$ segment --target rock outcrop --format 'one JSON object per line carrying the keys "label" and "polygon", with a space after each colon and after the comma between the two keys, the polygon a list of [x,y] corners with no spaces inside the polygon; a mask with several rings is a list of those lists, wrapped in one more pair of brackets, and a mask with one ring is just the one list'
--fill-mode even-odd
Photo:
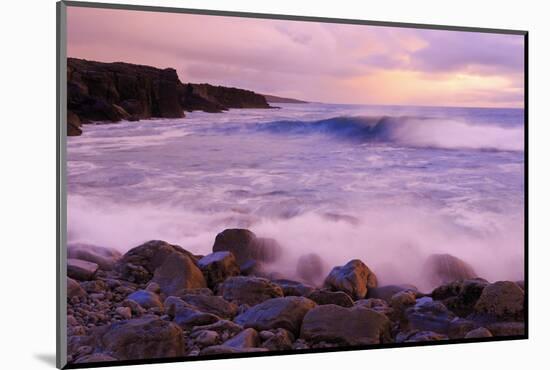
{"label": "rock outcrop", "polygon": [[108,63],[72,58],[67,58],[67,132],[70,137],[82,134],[81,124],[94,121],[115,122],[122,120],[136,120],[150,118],[177,118],[184,117],[184,111],[202,110],[208,112],[219,112],[232,108],[270,108],[264,96],[242,89],[204,84],[184,84],[179,80],[176,70],[172,68],[161,69],[149,66],[118,62]]}

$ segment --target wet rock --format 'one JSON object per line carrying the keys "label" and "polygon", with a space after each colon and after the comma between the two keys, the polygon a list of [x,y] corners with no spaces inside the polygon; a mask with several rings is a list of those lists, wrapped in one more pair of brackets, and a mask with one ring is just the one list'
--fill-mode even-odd
{"label": "wet rock", "polygon": [[226,354],[237,353],[260,352],[264,352],[268,350],[264,348],[237,348],[224,345],[215,345],[217,346],[212,346],[204,348],[200,353],[201,356],[213,355]]}
{"label": "wet rock", "polygon": [[366,296],[368,298],[372,298],[381,299],[389,303],[393,295],[402,291],[411,291],[417,293],[418,289],[415,286],[406,284],[402,284],[398,285],[390,285],[374,287],[369,289]]}
{"label": "wet rock", "polygon": [[173,295],[176,296],[184,294],[186,289],[206,288],[206,281],[200,269],[196,266],[191,257],[181,254],[173,254],[170,258],[166,259],[162,265],[155,270],[152,281],[158,284],[162,292],[167,296]]}
{"label": "wet rock", "polygon": [[354,303],[351,297],[347,294],[341,291],[337,291],[335,292],[323,289],[317,289],[306,296],[306,297],[314,301],[317,305],[334,304],[344,307],[352,307]]}
{"label": "wet rock", "polygon": [[277,261],[281,257],[282,253],[282,248],[280,244],[273,238],[269,238],[257,237],[254,243],[256,250],[256,254],[255,259],[263,262],[270,263]]}
{"label": "wet rock", "polygon": [[67,297],[70,299],[74,297],[85,297],[87,294],[83,288],[81,286],[78,281],[75,280],[68,277],[67,278]]}
{"label": "wet rock", "polygon": [[457,339],[464,338],[467,333],[479,327],[479,325],[472,321],[464,318],[455,317],[449,324],[448,335],[451,339]]}
{"label": "wet rock", "polygon": [[91,280],[95,275],[98,269],[98,265],[95,263],[73,258],[67,258],[67,275],[71,278],[78,280]]}
{"label": "wet rock", "polygon": [[161,292],[160,284],[159,286],[156,282],[151,282],[146,286],[145,290],[156,294],[160,294]]}
{"label": "wet rock", "polygon": [[212,253],[202,258],[198,262],[198,266],[203,273],[207,281],[208,286],[213,288],[223,281],[227,278],[232,276],[236,276],[240,274],[240,270],[236,260],[232,253],[227,251],[221,251]]}
{"label": "wet rock", "polygon": [[513,282],[507,281],[500,281],[488,285],[484,288],[475,306],[475,313],[492,317],[498,320],[505,321],[523,320],[524,316],[524,306],[525,296],[523,290]]}
{"label": "wet rock", "polygon": [[449,254],[433,254],[428,257],[423,270],[428,279],[433,285],[438,286],[450,282],[458,280],[463,280],[476,278],[477,275],[471,266],[462,260]]}
{"label": "wet rock", "polygon": [[219,287],[219,292],[226,300],[241,304],[255,305],[272,298],[283,296],[283,291],[279,286],[266,279],[257,277],[248,277],[238,276],[226,279]]}
{"label": "wet rock", "polygon": [[258,347],[260,343],[260,339],[257,331],[251,328],[247,328],[240,333],[223,343],[222,345],[237,348],[251,348]]}
{"label": "wet rock", "polygon": [[389,318],[392,317],[393,310],[388,304],[385,300],[374,298],[370,298],[368,299],[364,299],[355,301],[354,304],[356,306],[360,306],[371,309],[375,311],[385,315]]}
{"label": "wet rock", "polygon": [[311,286],[295,281],[286,279],[278,279],[273,281],[273,282],[281,287],[283,291],[284,296],[306,296],[315,290],[315,288]]}
{"label": "wet rock", "polygon": [[506,336],[521,336],[525,335],[525,322],[494,322],[492,323],[487,323],[486,327],[495,337]]}
{"label": "wet rock", "polygon": [[103,270],[112,270],[117,260],[121,257],[121,253],[114,249],[85,244],[72,244],[67,247],[67,254],[68,258],[73,258],[95,263]]}
{"label": "wet rock", "polygon": [[449,338],[445,335],[438,333],[430,331],[413,331],[411,332],[403,333],[399,333],[396,337],[396,343],[413,342],[424,342],[433,341],[448,340]]}
{"label": "wet rock", "polygon": [[196,343],[203,347],[211,346],[217,344],[219,341],[219,335],[216,331],[206,330],[201,330],[199,331],[194,333],[193,335],[195,342]]}
{"label": "wet rock", "polygon": [[300,337],[308,341],[317,343],[323,341],[329,343],[345,345],[362,345],[383,343],[387,343],[391,342],[391,326],[390,322],[386,316],[375,311],[364,307],[358,306],[347,308],[335,305],[322,305],[311,309],[304,317],[302,324]]}
{"label": "wet rock", "polygon": [[187,294],[180,297],[183,301],[195,307],[204,312],[213,314],[221,318],[228,319],[232,319],[237,313],[237,305],[229,302],[219,296],[208,296],[192,294]]}
{"label": "wet rock", "polygon": [[82,130],[81,127],[82,125],[79,117],[73,112],[69,110],[67,112],[67,136],[78,136],[82,134]]}
{"label": "wet rock", "polygon": [[131,308],[127,307],[117,307],[115,311],[115,312],[123,318],[125,319],[129,319],[132,317],[132,313]]}
{"label": "wet rock", "polygon": [[299,257],[297,263],[296,272],[298,277],[309,283],[314,284],[322,280],[322,277],[326,270],[326,267],[324,262],[318,254],[314,253],[309,253]]}
{"label": "wet rock", "polygon": [[313,301],[303,297],[290,296],[270,299],[252,307],[243,313],[237,316],[234,321],[246,328],[253,328],[257,330],[266,330],[280,328],[285,329],[293,333],[298,334],[301,326],[304,315],[316,305]]}
{"label": "wet rock", "polygon": [[227,320],[220,320],[214,323],[205,325],[197,326],[193,328],[193,332],[203,330],[215,331],[219,334],[225,333],[231,336],[243,331],[243,327],[231,321]]}
{"label": "wet rock", "polygon": [[151,279],[156,269],[163,265],[166,260],[172,259],[172,255],[188,256],[194,263],[196,259],[192,254],[179,246],[170,244],[166,242],[158,240],[152,240],[130,250],[122,256],[116,264],[116,269],[122,273],[123,278],[130,281],[141,283],[146,283]]}
{"label": "wet rock", "polygon": [[213,252],[228,251],[234,255],[239,264],[241,264],[251,259],[256,259],[257,254],[256,252],[254,243],[256,239],[256,235],[248,229],[226,229],[217,235],[212,249]]}
{"label": "wet rock", "polygon": [[174,305],[169,300],[167,308],[167,312],[169,315],[174,317],[174,321],[181,327],[188,330],[195,326],[201,326],[211,324],[216,322],[221,319],[217,316],[209,313],[203,312],[198,309],[197,308],[182,301]]}
{"label": "wet rock", "polygon": [[406,328],[410,331],[431,331],[443,334],[447,334],[451,322],[456,316],[450,311],[440,302],[434,301],[427,297],[418,299],[416,304],[405,311],[405,321],[402,325],[403,328]]}
{"label": "wet rock", "polygon": [[179,356],[183,356],[186,350],[184,338],[182,330],[174,323],[159,319],[154,316],[118,322],[110,325],[103,334],[100,339],[100,345],[105,353],[110,353],[119,360],[129,360],[163,358]]}
{"label": "wet rock", "polygon": [[279,328],[272,331],[266,331],[271,334],[268,338],[265,338],[263,343],[260,347],[266,348],[271,351],[291,350],[294,340],[294,335],[288,331],[284,329]]}
{"label": "wet rock", "polygon": [[479,328],[472,330],[465,334],[464,338],[468,339],[473,338],[484,338],[491,337],[493,336],[491,332],[487,329],[483,327],[479,327]]}
{"label": "wet rock", "polygon": [[127,296],[127,299],[132,300],[138,303],[143,308],[147,309],[155,307],[163,309],[163,305],[159,298],[160,297],[156,294],[146,290],[139,290]]}
{"label": "wet rock", "polygon": [[262,263],[258,261],[253,259],[250,259],[240,264],[241,275],[246,276],[260,276],[265,275],[264,267],[263,267]]}
{"label": "wet rock", "polygon": [[361,299],[365,297],[369,288],[373,288],[377,286],[377,279],[375,275],[362,261],[356,259],[348,262],[346,265],[333,268],[325,280],[324,286],[331,290],[338,291],[342,291],[348,294],[355,299]]}
{"label": "wet rock", "polygon": [[141,316],[142,315],[147,311],[136,302],[132,300],[128,299],[126,299],[122,302],[121,306],[130,308],[131,311],[133,315]]}
{"label": "wet rock", "polygon": [[460,316],[465,317],[473,313],[475,304],[476,304],[484,288],[489,284],[486,280],[480,279],[467,279],[469,280],[456,281],[448,283],[434,289],[431,295],[433,299],[442,301],[445,305],[448,308],[456,314]]}
{"label": "wet rock", "polygon": [[79,364],[85,363],[89,363],[106,362],[117,361],[118,359],[106,354],[102,353],[95,353],[87,355],[78,358],[74,363]]}

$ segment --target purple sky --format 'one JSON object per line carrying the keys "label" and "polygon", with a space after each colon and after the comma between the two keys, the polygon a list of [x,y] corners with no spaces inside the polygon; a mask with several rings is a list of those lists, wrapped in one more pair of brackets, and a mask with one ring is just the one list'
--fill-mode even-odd
{"label": "purple sky", "polygon": [[260,92],[314,101],[340,103],[428,105],[494,107],[523,107],[523,36],[412,29],[242,18],[68,7],[68,56],[109,62],[118,61],[176,68],[182,82],[201,82],[245,88]]}

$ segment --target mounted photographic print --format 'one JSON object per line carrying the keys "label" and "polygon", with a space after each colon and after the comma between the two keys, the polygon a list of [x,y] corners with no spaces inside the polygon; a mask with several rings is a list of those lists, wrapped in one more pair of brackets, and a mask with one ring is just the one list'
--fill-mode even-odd
{"label": "mounted photographic print", "polygon": [[60,2],[58,12],[58,366],[68,368],[258,356],[517,339],[527,338],[527,175],[527,31],[485,29],[92,3]]}

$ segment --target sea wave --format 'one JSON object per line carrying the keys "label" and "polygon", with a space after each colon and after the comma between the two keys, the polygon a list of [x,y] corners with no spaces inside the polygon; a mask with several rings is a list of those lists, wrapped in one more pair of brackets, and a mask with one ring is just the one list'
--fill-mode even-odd
{"label": "sea wave", "polygon": [[363,142],[372,142],[393,143],[404,146],[426,148],[455,149],[467,149],[509,151],[524,151],[524,132],[523,127],[514,126],[506,127],[497,125],[481,124],[473,124],[461,121],[446,119],[419,117],[362,117],[337,116],[332,118],[312,121],[288,120],[260,123],[253,125],[253,130],[278,134],[293,134],[297,135],[312,134],[324,134],[332,137]]}

